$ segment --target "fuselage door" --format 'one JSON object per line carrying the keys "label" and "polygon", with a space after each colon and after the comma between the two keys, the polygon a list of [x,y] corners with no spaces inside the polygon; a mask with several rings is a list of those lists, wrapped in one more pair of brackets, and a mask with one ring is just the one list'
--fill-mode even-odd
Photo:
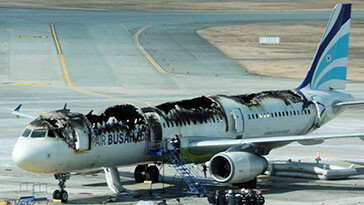
{"label": "fuselage door", "polygon": [[238,133],[244,132],[244,121],[243,116],[240,109],[238,107],[237,109],[233,109],[232,112],[233,117],[235,121],[235,131]]}
{"label": "fuselage door", "polygon": [[76,134],[77,141],[76,142],[76,150],[79,151],[85,151],[89,150],[89,137],[87,131],[76,128],[75,130]]}

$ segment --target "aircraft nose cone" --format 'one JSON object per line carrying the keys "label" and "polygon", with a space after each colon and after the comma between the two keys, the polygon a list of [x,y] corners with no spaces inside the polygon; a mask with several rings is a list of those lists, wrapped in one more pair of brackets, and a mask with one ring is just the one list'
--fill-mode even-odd
{"label": "aircraft nose cone", "polygon": [[17,142],[14,147],[12,153],[12,158],[14,163],[21,168],[22,168],[24,164],[28,161],[30,161],[27,158],[25,153],[23,152],[22,147],[19,142]]}
{"label": "aircraft nose cone", "polygon": [[36,168],[36,163],[37,157],[35,156],[36,152],[35,148],[34,147],[32,148],[33,152],[29,149],[29,146],[20,140],[18,140],[18,141],[15,145],[12,152],[12,158],[14,163],[19,167],[25,170],[30,171],[34,171],[34,168]]}

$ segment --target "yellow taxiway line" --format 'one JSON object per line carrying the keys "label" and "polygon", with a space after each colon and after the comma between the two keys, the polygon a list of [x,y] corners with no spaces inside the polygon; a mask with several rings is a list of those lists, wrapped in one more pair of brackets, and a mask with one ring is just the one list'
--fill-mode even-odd
{"label": "yellow taxiway line", "polygon": [[29,64],[39,63],[49,61],[56,60],[59,58],[57,57],[49,57],[51,58],[47,58],[39,60],[28,61],[20,63],[12,64],[0,64],[0,67],[5,67],[12,66],[10,67],[20,66],[24,65]]}
{"label": "yellow taxiway line", "polygon": [[[77,87],[73,85],[69,76],[67,68],[65,64],[65,62],[58,38],[56,33],[54,23],[53,23],[51,24],[50,24],[52,32],[52,35],[56,45],[57,50],[61,63],[62,68],[63,70],[64,76],[66,80],[68,86],[73,89],[90,94],[110,98],[123,99],[118,97],[104,94],[91,91],[80,88]],[[151,106],[151,104],[150,103],[146,101],[142,101],[134,99],[127,99],[129,100],[146,104],[147,106]]]}
{"label": "yellow taxiway line", "polygon": [[135,33],[133,37],[134,37],[134,40],[135,44],[138,48],[143,54],[152,64],[160,73],[167,74],[167,72],[151,57],[149,53],[145,51],[145,50],[141,45],[139,42],[139,36],[142,31],[152,26],[144,26]]}
{"label": "yellow taxiway line", "polygon": [[[160,73],[165,74],[177,76],[188,77],[194,77],[205,78],[207,77],[196,75],[190,74],[172,73],[165,71],[151,56],[144,48],[140,43],[139,41],[139,37],[140,33],[146,29],[152,27],[150,26],[145,26],[141,28],[134,34],[133,39],[134,37],[134,42],[137,47],[148,60]],[[210,78],[209,76],[208,78]]]}

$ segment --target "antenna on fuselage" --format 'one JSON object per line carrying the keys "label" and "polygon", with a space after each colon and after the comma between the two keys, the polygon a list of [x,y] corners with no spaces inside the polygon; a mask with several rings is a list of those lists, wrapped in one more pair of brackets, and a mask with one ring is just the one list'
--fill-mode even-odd
{"label": "antenna on fuselage", "polygon": [[64,110],[66,110],[67,104],[68,103],[65,103],[63,109]]}

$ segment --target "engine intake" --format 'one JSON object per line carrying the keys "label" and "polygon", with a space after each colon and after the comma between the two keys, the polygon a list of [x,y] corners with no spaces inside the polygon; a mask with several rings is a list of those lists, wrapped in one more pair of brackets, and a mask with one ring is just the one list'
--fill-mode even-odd
{"label": "engine intake", "polygon": [[268,164],[267,160],[263,157],[253,154],[246,152],[222,152],[217,154],[211,159],[210,164],[210,172],[213,178],[217,181],[223,183],[240,183],[249,181],[253,179],[262,173],[267,169]]}

